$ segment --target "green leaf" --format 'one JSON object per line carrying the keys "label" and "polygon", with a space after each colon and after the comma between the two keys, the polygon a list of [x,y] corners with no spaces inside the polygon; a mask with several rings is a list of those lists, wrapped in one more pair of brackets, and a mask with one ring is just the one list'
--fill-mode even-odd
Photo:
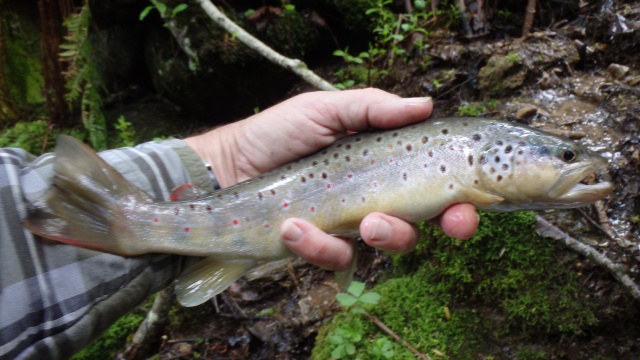
{"label": "green leaf", "polygon": [[335,345],[339,345],[344,343],[344,340],[342,336],[336,335],[332,335],[329,339],[330,343],[334,344]]}
{"label": "green leaf", "polygon": [[347,307],[349,307],[353,305],[357,302],[357,298],[345,293],[340,293],[336,295],[337,302],[338,301],[342,306]]}
{"label": "green leaf", "polygon": [[378,303],[381,297],[381,295],[375,292],[369,292],[364,294],[358,299],[361,303],[370,304],[374,305]]}
{"label": "green leaf", "polygon": [[415,0],[414,2],[414,6],[418,9],[422,10],[425,9],[426,5],[426,1],[424,0]]}
{"label": "green leaf", "polygon": [[352,281],[347,291],[356,297],[358,297],[361,295],[365,288],[365,284],[361,282],[356,281]]}
{"label": "green leaf", "polygon": [[339,359],[343,358],[346,354],[346,352],[344,346],[345,345],[338,345],[331,353],[331,357],[335,359]]}
{"label": "green leaf", "polygon": [[148,15],[151,10],[155,8],[156,7],[149,5],[151,6],[147,6],[140,14],[139,19],[141,21]]}
{"label": "green leaf", "polygon": [[187,9],[188,7],[188,5],[183,3],[176,6],[172,11],[172,17],[174,17],[179,13]]}
{"label": "green leaf", "polygon": [[76,50],[69,50],[59,53],[59,56],[62,57],[73,57],[77,55],[78,53],[78,51]]}
{"label": "green leaf", "polygon": [[346,343],[348,344],[345,344],[345,350],[348,355],[354,355],[355,353],[355,345],[350,343]]}
{"label": "green leaf", "polygon": [[156,1],[154,3],[155,6],[162,15],[165,15],[167,10],[167,6],[163,3]]}

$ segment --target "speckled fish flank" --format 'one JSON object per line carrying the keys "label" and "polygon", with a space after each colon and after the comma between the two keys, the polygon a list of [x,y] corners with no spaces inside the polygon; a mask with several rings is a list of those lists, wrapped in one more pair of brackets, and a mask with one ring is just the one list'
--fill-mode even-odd
{"label": "speckled fish flank", "polygon": [[[26,225],[34,233],[59,241],[124,255],[159,252],[208,257],[182,275],[177,284],[179,299],[184,305],[196,305],[214,296],[259,262],[277,260],[292,256],[280,242],[279,227],[285,219],[293,217],[306,219],[328,233],[350,237],[356,236],[359,223],[369,212],[378,211],[413,222],[433,218],[454,203],[471,203],[482,209],[493,211],[574,207],[586,205],[611,193],[611,184],[604,182],[593,185],[579,184],[585,177],[607,165],[601,156],[578,144],[529,128],[497,120],[465,118],[431,120],[395,130],[354,134],[313,155],[237,185],[201,196],[192,194],[184,188],[174,191],[175,202],[154,202],[144,193],[129,183],[85,146],[67,137],[61,137],[57,146],[55,187],[31,209]],[[78,182],[78,178],[91,180]]]}

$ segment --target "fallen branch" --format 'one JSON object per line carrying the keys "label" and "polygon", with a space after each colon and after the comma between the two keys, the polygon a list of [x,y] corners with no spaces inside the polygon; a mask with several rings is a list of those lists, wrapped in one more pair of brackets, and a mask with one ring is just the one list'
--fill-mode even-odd
{"label": "fallen branch", "polygon": [[640,300],[640,288],[625,272],[625,267],[612,261],[602,254],[597,251],[593,248],[573,238],[540,216],[536,215],[537,224],[535,230],[540,236],[548,237],[553,239],[562,241],[567,246],[573,250],[595,262],[595,263],[608,269],[612,274],[631,294],[636,300]]}
{"label": "fallen branch", "polygon": [[234,37],[272,62],[280,66],[293,72],[318,89],[336,91],[339,90],[307,68],[306,64],[300,60],[287,58],[275,51],[265,44],[251,35],[224,15],[219,9],[208,0],[196,0],[200,5],[206,14],[217,24],[233,35]]}
{"label": "fallen branch", "polygon": [[119,358],[126,359],[147,359],[150,353],[152,344],[154,340],[159,339],[167,319],[169,311],[173,302],[174,292],[173,287],[171,286],[158,293],[151,308],[143,321],[138,328],[131,341],[127,344],[126,348]]}
{"label": "fallen branch", "polygon": [[383,323],[380,319],[373,315],[365,311],[361,312],[368,318],[379,328],[397,341],[404,345],[410,351],[414,354],[420,359],[425,360],[430,360],[431,358],[427,355],[417,350],[404,339],[397,334]]}

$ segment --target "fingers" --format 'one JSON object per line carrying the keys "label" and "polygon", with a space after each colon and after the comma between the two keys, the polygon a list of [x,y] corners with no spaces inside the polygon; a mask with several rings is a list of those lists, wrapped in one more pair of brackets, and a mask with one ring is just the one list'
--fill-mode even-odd
{"label": "fingers", "polygon": [[[368,89],[350,90],[338,92],[319,92],[300,95],[299,100],[305,102],[306,106],[316,111],[317,115],[313,117],[315,121],[338,133],[342,133],[348,130],[355,131],[360,131],[372,128],[378,128],[382,129],[398,127],[426,119],[431,114],[433,106],[432,100],[428,97],[408,98],[402,98],[378,89]],[[309,99],[305,97],[317,97],[317,99]]]}
{"label": "fingers", "polygon": [[325,233],[308,222],[298,219],[289,219],[284,221],[280,229],[283,243],[290,250],[310,263],[326,268],[336,270],[346,270],[351,263],[353,255],[353,250],[348,241],[334,237]]}
{"label": "fingers", "polygon": [[360,233],[363,240],[369,245],[385,251],[396,253],[403,253],[412,250],[416,245],[418,238],[418,231],[415,226],[404,221],[381,213],[372,213],[363,219],[360,225]]}
{"label": "fingers", "polygon": [[438,219],[439,224],[447,235],[463,240],[472,237],[475,233],[477,229],[479,221],[479,217],[474,206],[469,204],[455,204],[447,209]]}

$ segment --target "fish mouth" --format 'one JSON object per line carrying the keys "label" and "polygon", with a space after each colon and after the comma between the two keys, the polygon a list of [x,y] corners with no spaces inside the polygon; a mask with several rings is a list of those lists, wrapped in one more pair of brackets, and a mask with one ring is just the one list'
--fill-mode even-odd
{"label": "fish mouth", "polygon": [[553,198],[555,203],[559,203],[563,207],[577,207],[585,205],[601,199],[611,194],[613,190],[613,186],[610,182],[604,181],[594,184],[587,184],[581,183],[585,178],[594,173],[607,167],[608,163],[603,157],[596,162],[585,164],[577,164],[568,170],[561,181],[553,188],[548,193],[549,197]]}

